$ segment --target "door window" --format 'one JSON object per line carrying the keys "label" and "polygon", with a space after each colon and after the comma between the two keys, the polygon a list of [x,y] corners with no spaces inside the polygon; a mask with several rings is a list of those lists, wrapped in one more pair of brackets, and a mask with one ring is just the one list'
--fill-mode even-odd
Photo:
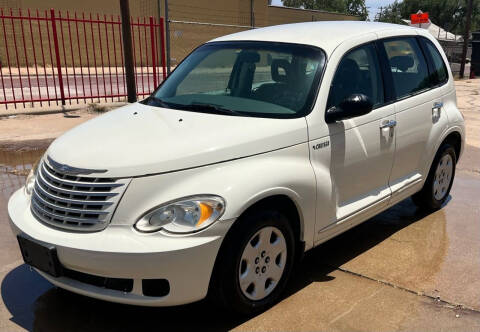
{"label": "door window", "polygon": [[334,76],[330,90],[327,109],[334,106],[338,106],[344,99],[353,94],[363,94],[369,97],[375,107],[384,103],[384,95],[382,77],[375,47],[371,44],[367,44],[359,47],[347,53],[341,61]]}
{"label": "door window", "polygon": [[432,74],[433,85],[438,85],[443,83],[448,80],[448,75],[447,68],[438,50],[434,44],[429,40],[425,38],[421,38],[426,47],[427,52],[430,54],[433,63],[432,63],[434,71]]}
{"label": "door window", "polygon": [[387,55],[397,96],[399,98],[407,96],[428,88],[430,84],[427,64],[416,38],[412,37],[408,37],[383,41]]}

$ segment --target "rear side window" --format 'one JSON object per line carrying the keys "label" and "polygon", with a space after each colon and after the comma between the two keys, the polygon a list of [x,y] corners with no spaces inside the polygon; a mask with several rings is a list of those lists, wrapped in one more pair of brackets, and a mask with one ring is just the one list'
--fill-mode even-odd
{"label": "rear side window", "polygon": [[421,38],[426,47],[427,52],[430,54],[433,63],[432,63],[434,71],[432,74],[433,85],[437,85],[442,84],[448,80],[448,73],[447,68],[442,58],[442,57],[437,48],[429,39]]}
{"label": "rear side window", "polygon": [[369,97],[375,107],[384,103],[384,95],[382,77],[375,47],[371,44],[367,44],[348,52],[341,61],[338,67],[331,85],[327,106],[328,109],[334,106],[338,106],[343,100],[353,94],[363,94]]}
{"label": "rear side window", "polygon": [[404,37],[406,38],[401,38],[383,41],[387,55],[397,96],[398,99],[415,93],[428,88],[430,84],[427,64],[416,38],[412,37]]}

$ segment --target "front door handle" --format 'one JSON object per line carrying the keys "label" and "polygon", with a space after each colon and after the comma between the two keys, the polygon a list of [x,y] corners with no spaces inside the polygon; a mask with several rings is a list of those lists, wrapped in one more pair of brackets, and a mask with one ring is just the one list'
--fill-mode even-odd
{"label": "front door handle", "polygon": [[391,128],[395,127],[397,124],[396,120],[386,120],[382,122],[380,126],[380,129]]}

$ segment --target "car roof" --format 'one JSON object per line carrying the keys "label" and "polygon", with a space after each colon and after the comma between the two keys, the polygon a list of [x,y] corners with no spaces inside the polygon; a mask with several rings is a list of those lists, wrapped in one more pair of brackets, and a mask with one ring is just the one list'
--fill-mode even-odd
{"label": "car roof", "polygon": [[397,30],[399,35],[406,31],[410,31],[415,28],[408,26],[393,24],[375,22],[353,21],[318,21],[316,22],[310,22],[289,24],[253,29],[220,37],[212,40],[209,42],[226,41],[264,41],[293,43],[310,45],[320,47],[329,55],[338,45],[347,40],[365,34],[388,30]]}

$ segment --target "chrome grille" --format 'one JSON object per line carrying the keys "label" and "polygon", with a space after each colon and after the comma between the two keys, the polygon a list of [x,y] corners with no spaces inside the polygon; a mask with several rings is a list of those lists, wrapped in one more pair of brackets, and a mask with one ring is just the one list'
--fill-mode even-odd
{"label": "chrome grille", "polygon": [[96,231],[104,229],[110,221],[114,210],[129,181],[128,179],[120,179],[84,176],[62,172],[54,168],[52,164],[48,165],[46,160],[39,166],[31,202],[31,209],[36,218],[45,223],[55,227],[78,231]]}

